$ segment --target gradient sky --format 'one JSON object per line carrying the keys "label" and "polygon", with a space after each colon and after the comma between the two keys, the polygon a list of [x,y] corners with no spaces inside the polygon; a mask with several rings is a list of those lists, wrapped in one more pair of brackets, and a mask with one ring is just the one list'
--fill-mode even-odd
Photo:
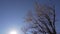
{"label": "gradient sky", "polygon": [[[29,10],[33,10],[34,6],[33,8],[34,4],[34,0],[0,0],[0,34],[7,34],[8,31],[12,29],[16,29],[21,32],[20,29],[21,28],[25,25],[24,21],[24,17],[25,17],[28,11]],[[59,6],[60,1],[59,3],[60,0],[55,0],[56,6],[56,20],[57,18],[56,24],[56,28],[57,32],[60,32],[60,22],[59,24],[60,20],[60,11],[59,13],[60,9],[59,11],[60,6],[59,8],[60,4]],[[43,4],[48,2],[45,0],[39,0],[39,3]],[[51,2],[53,2],[52,0]],[[20,33],[19,32],[19,34],[20,34]]]}

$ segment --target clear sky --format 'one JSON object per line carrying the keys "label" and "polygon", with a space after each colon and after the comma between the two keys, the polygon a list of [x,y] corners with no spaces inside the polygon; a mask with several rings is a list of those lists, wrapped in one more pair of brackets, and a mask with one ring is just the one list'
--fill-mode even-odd
{"label": "clear sky", "polygon": [[56,15],[56,29],[59,33],[60,31],[60,0],[56,0],[55,3],[56,4],[55,6],[56,8],[55,7]]}
{"label": "clear sky", "polygon": [[[24,26],[25,22],[24,24],[24,18],[26,15],[28,11],[29,10],[33,10],[34,6],[33,8],[34,4],[34,0],[0,0],[0,34],[7,34],[8,31],[12,29],[16,29],[21,32],[20,29],[20,28]],[[60,4],[59,6],[60,1],[59,3],[60,0],[55,0],[56,6],[56,19],[59,21],[56,21],[56,28],[57,32],[60,32],[60,20],[59,22],[60,18],[60,11],[59,13],[60,9],[59,11],[60,6],[59,8]],[[43,3],[41,4],[46,3],[48,2],[44,0],[39,0],[39,3]],[[52,1],[51,0],[51,2],[52,2]],[[19,34],[20,34],[20,33],[19,32]]]}

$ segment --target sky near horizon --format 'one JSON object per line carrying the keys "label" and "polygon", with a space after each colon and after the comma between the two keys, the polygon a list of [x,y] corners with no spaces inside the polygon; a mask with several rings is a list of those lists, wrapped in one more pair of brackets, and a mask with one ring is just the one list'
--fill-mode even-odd
{"label": "sky near horizon", "polygon": [[[21,32],[20,29],[21,28],[25,25],[24,21],[24,17],[25,17],[29,9],[30,10],[34,10],[34,0],[0,0],[0,34],[7,34],[8,31],[14,29],[19,30],[17,31]],[[59,3],[60,0],[55,0],[56,6],[55,5],[56,9],[55,7],[56,13],[56,19],[59,21],[56,21],[56,28],[57,32],[60,32],[60,22],[59,24],[60,20],[60,11],[59,13],[60,9],[59,11],[60,5],[59,6],[60,1]],[[43,0],[39,0],[39,3],[44,4],[42,3],[47,3],[47,1]],[[22,34],[24,33],[20,33],[18,34]],[[52,2],[52,1],[51,0],[51,2]]]}

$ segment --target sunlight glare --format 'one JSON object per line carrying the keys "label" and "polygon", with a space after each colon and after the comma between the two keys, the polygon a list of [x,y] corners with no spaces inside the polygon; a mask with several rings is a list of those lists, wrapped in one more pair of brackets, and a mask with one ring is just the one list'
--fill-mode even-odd
{"label": "sunlight glare", "polygon": [[10,31],[10,34],[17,34],[17,31],[13,30],[15,31]]}

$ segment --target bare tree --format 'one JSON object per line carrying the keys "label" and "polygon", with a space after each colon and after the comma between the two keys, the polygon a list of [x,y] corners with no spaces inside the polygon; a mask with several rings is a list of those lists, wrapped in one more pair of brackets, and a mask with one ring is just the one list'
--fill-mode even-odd
{"label": "bare tree", "polygon": [[31,22],[32,26],[30,27],[31,29],[34,28],[36,30],[38,31],[34,31],[36,32],[33,34],[38,34],[39,31],[39,34],[41,33],[44,34],[56,34],[55,25],[55,7],[53,6],[41,5],[39,5],[36,1],[35,6],[35,10],[33,14],[31,11],[29,12],[27,17],[26,20],[27,22]]}

